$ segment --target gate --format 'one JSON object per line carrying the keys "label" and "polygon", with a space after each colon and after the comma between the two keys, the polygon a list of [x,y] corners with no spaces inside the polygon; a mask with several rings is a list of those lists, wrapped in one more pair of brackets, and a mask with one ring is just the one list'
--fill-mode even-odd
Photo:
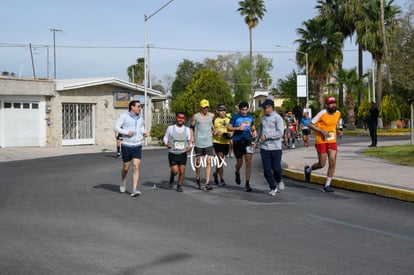
{"label": "gate", "polygon": [[95,143],[94,136],[94,106],[91,104],[62,104],[62,145],[78,145],[93,144]]}

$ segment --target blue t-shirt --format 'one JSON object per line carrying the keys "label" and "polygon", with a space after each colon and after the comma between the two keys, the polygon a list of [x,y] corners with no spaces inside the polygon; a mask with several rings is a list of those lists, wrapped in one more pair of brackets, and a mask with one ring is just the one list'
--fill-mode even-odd
{"label": "blue t-shirt", "polygon": [[313,118],[309,117],[305,119],[306,118],[302,117],[300,123],[301,125],[302,123],[304,127],[303,128],[303,129],[307,129],[308,127],[309,121],[310,123],[312,119]]}
{"label": "blue t-shirt", "polygon": [[250,141],[251,139],[251,128],[254,124],[254,121],[252,115],[248,114],[246,116],[242,116],[240,113],[233,115],[230,121],[230,124],[234,127],[238,127],[242,125],[244,123],[245,127],[243,131],[240,130],[234,131],[232,138],[233,141],[246,140]]}

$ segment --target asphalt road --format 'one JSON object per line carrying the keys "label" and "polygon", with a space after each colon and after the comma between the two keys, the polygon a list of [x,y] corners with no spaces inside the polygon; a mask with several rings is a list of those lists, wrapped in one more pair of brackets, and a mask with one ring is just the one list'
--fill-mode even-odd
{"label": "asphalt road", "polygon": [[[319,186],[285,179],[286,190],[274,197],[267,196],[267,186],[263,180],[259,154],[255,153],[252,181],[253,193],[246,193],[233,182],[234,159],[227,160],[226,175],[227,185],[209,192],[196,190],[193,183],[194,173],[188,164],[183,194],[166,188],[169,172],[166,151],[162,150],[144,150],[140,177],[142,196],[134,198],[118,193],[121,161],[109,153],[78,155],[0,163],[0,274],[414,274],[414,204],[360,193],[338,190],[333,194],[322,193]],[[131,185],[129,176],[128,191]]]}

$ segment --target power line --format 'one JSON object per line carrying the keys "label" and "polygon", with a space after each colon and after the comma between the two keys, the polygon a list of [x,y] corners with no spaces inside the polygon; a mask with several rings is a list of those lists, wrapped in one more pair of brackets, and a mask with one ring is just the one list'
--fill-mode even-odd
{"label": "power line", "polygon": [[[246,50],[240,50],[218,49],[209,49],[187,48],[163,47],[151,46],[150,49],[163,50],[175,51],[192,52],[205,52],[228,53],[250,53]],[[145,46],[107,46],[85,45],[63,45],[57,46],[56,47],[61,48],[65,48],[88,49],[143,49]],[[263,50],[257,50],[253,53],[281,54],[287,53],[294,53],[294,51],[285,51]],[[30,44],[5,43],[0,43],[0,47],[26,47]],[[52,45],[40,45],[32,44],[32,46],[37,47],[46,47]],[[354,52],[359,51],[356,49],[350,49],[342,51],[346,52]]]}

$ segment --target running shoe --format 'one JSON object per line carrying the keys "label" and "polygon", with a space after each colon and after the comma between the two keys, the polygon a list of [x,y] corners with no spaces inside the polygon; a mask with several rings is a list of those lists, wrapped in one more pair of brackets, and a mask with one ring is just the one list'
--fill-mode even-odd
{"label": "running shoe", "polygon": [[240,185],[241,184],[240,173],[239,172],[235,172],[235,181],[237,185]]}
{"label": "running shoe", "polygon": [[133,197],[139,196],[141,193],[139,190],[134,190],[131,194],[130,196]]}
{"label": "running shoe", "polygon": [[308,172],[308,170],[309,166],[308,165],[304,167],[304,177],[306,182],[310,182],[311,174],[311,172]]}
{"label": "running shoe", "polygon": [[181,185],[178,185],[177,188],[177,192],[183,192],[183,189]]}
{"label": "running shoe", "polygon": [[270,192],[268,194],[271,196],[275,196],[277,192],[277,188],[270,190]]}
{"label": "running shoe", "polygon": [[203,186],[203,190],[204,190],[208,191],[213,190],[213,186],[212,188],[209,184],[205,184],[204,188]]}
{"label": "running shoe", "polygon": [[214,180],[214,182],[217,186],[219,183],[218,176],[216,172],[214,172],[213,174]]}
{"label": "running shoe", "polygon": [[282,181],[278,183],[278,186],[279,190],[283,191],[285,188],[284,182]]}
{"label": "running shoe", "polygon": [[330,185],[326,186],[324,186],[323,191],[324,192],[330,192],[328,193],[333,192],[334,192],[333,188],[330,187]]}
{"label": "running shoe", "polygon": [[126,191],[126,185],[122,183],[121,183],[119,188],[120,192],[121,193],[125,193]]}
{"label": "running shoe", "polygon": [[197,189],[201,189],[200,180],[201,179],[196,179],[196,187]]}
{"label": "running shoe", "polygon": [[173,187],[174,178],[172,177],[170,177],[168,185],[168,186],[171,190]]}
{"label": "running shoe", "polygon": [[249,186],[251,185],[245,185],[244,190],[246,192],[251,192],[252,190],[253,189]]}
{"label": "running shoe", "polygon": [[222,186],[226,185],[225,181],[222,179],[221,178],[219,185]]}

